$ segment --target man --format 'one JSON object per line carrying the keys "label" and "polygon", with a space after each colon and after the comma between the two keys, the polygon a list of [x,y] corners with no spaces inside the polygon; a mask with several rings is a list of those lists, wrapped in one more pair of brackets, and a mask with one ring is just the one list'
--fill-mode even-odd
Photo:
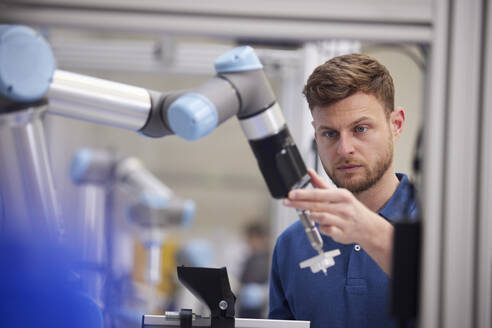
{"label": "man", "polygon": [[315,69],[309,78],[303,92],[308,102],[313,118],[314,135],[318,146],[319,155],[325,171],[338,188],[325,181],[313,171],[309,170],[314,189],[292,190],[283,204],[290,207],[310,210],[310,218],[319,224],[319,230],[323,234],[324,250],[340,249],[342,255],[335,257],[335,266],[329,268],[326,276],[299,269],[299,262],[316,255],[308,242],[300,222],[294,223],[284,231],[278,239],[274,250],[271,274],[269,319],[286,319],[311,320],[311,328],[354,327],[390,327],[395,325],[389,314],[389,288],[391,269],[392,244],[394,229],[391,223],[400,219],[416,217],[416,202],[412,195],[410,183],[406,175],[394,173],[393,148],[395,142],[401,134],[405,120],[405,114],[402,108],[394,109],[394,88],[392,78],[385,67],[369,56],[358,54],[352,54],[333,58]]}
{"label": "man", "polygon": [[254,221],[245,226],[245,235],[247,243],[249,249],[249,253],[243,265],[240,277],[241,288],[238,300],[238,317],[243,318],[264,318],[266,315],[270,257],[269,236],[268,229],[259,221]]}

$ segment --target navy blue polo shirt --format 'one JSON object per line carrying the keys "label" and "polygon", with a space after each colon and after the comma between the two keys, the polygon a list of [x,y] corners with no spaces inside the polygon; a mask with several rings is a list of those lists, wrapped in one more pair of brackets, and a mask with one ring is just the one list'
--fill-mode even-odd
{"label": "navy blue polo shirt", "polygon": [[[321,272],[314,274],[308,268],[300,269],[299,263],[318,254],[310,245],[301,222],[297,221],[286,229],[278,238],[273,253],[270,286],[270,298],[269,319],[305,320],[311,321],[311,328],[364,327],[396,327],[396,323],[389,316],[389,305],[390,279],[370,257],[356,244],[343,245],[334,241],[329,237],[322,235],[325,251],[339,248],[342,254],[335,257],[335,265],[329,268],[326,276]],[[411,185],[406,175],[397,173],[400,182],[396,190],[379,214],[391,222],[406,218],[415,219],[417,215],[417,206],[411,190]]]}

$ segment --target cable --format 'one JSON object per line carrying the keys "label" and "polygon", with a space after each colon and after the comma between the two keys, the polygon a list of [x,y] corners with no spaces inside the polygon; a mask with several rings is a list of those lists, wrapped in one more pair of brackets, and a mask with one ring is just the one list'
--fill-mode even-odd
{"label": "cable", "polygon": [[318,171],[319,167],[318,160],[318,152],[317,143],[315,139],[313,138],[311,145],[311,148],[314,154],[314,169],[316,173],[320,173]]}

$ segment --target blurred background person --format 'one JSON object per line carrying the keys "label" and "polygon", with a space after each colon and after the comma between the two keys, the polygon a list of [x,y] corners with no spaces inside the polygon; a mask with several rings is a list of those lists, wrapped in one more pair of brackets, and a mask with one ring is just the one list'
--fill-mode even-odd
{"label": "blurred background person", "polygon": [[243,265],[240,277],[240,291],[238,297],[238,311],[237,316],[241,318],[265,318],[267,309],[268,291],[270,256],[270,241],[268,228],[258,220],[250,223],[245,226],[244,231],[249,252]]}

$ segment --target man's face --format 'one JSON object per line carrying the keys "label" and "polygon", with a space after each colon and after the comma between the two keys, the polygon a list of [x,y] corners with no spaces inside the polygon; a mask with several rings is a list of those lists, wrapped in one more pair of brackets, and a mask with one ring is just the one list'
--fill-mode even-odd
{"label": "man's face", "polygon": [[328,175],[337,186],[345,188],[356,194],[365,191],[377,183],[393,166],[393,152],[394,136],[391,126],[391,119],[386,116],[383,105],[373,96],[359,92],[330,106],[324,107],[314,107],[312,111],[315,136],[318,146],[319,155],[324,168]]}

